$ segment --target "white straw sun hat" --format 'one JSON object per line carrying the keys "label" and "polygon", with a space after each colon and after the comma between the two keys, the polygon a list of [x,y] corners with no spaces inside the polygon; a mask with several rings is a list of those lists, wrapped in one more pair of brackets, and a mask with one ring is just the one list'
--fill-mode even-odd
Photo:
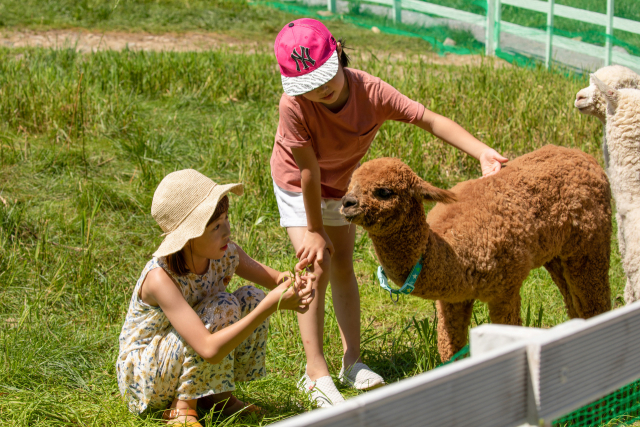
{"label": "white straw sun hat", "polygon": [[213,214],[218,203],[229,191],[239,196],[243,194],[243,184],[235,184],[219,185],[198,171],[191,169],[185,169],[168,174],[159,184],[154,194],[151,210],[152,215],[163,231],[165,238],[153,256],[158,257],[165,256],[177,252],[182,249],[189,240],[200,236],[204,233],[207,223]]}

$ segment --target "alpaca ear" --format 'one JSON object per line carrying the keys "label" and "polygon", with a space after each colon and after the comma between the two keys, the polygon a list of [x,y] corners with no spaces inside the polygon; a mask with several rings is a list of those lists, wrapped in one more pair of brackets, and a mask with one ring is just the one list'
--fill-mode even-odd
{"label": "alpaca ear", "polygon": [[619,98],[619,92],[615,89],[607,85],[594,75],[596,74],[591,74],[590,77],[592,83],[595,84],[602,93],[605,98],[607,102],[607,108],[608,114],[613,115],[617,109]]}
{"label": "alpaca ear", "polygon": [[434,186],[419,178],[418,178],[416,183],[413,189],[414,191],[414,196],[421,198],[424,201],[432,201],[444,203],[452,203],[456,201],[456,197],[454,193],[450,191],[438,188]]}

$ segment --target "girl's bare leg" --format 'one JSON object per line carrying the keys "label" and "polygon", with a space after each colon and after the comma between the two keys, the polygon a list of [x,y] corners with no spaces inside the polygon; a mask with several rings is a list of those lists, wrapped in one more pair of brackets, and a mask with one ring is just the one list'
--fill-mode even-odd
{"label": "girl's bare leg", "polygon": [[[299,325],[307,360],[307,374],[312,381],[330,374],[324,357],[323,348],[324,311],[326,290],[330,279],[332,284],[332,297],[341,335],[345,357],[345,366],[349,366],[360,360],[360,307],[358,286],[353,269],[353,251],[355,239],[355,226],[342,226],[338,227],[324,227],[336,250],[331,259],[326,251],[322,264],[314,263],[313,270],[317,277],[314,286],[316,290],[316,296],[307,313],[298,314]],[[287,230],[296,252],[302,243],[306,232],[306,227],[289,227]]]}
{"label": "girl's bare leg", "polygon": [[[319,264],[316,260],[311,268],[317,279],[314,281],[315,297],[306,313],[302,314],[297,314],[300,331],[307,360],[307,374],[311,380],[315,380],[321,377],[329,375],[328,368],[324,357],[323,348],[324,312],[326,290],[329,279],[329,272],[331,268],[331,258],[327,250],[325,250],[323,262]],[[302,244],[307,228],[305,227],[288,227],[287,231],[296,253]]]}
{"label": "girl's bare leg", "polygon": [[330,280],[332,291],[332,299],[342,339],[345,367],[351,366],[360,360],[360,302],[358,286],[353,267],[353,255],[355,240],[356,227],[347,225],[339,227],[325,227],[326,232],[333,243],[335,251],[331,261]]}

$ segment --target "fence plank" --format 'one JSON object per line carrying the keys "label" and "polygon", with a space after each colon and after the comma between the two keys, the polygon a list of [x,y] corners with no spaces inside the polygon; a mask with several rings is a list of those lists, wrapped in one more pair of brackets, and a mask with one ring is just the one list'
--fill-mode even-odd
{"label": "fence plank", "polygon": [[414,0],[402,0],[402,8],[406,10],[412,10],[416,11],[440,16],[460,21],[482,26],[486,26],[486,17],[482,15],[479,15],[468,12],[462,11],[452,8],[433,4],[422,1]]}
{"label": "fence plank", "polygon": [[[597,25],[606,26],[607,15],[600,13],[562,5],[555,5],[554,15]],[[502,0],[503,4],[517,7],[542,13],[546,13],[548,9],[548,2],[537,0]],[[640,23],[624,18],[614,17],[613,24],[613,28],[630,32],[640,34]]]}
{"label": "fence plank", "polygon": [[534,386],[539,418],[547,425],[554,419],[562,416],[620,388],[640,378],[640,303],[635,303],[590,319],[574,329],[563,330],[536,338],[527,347],[532,382]]}
{"label": "fence plank", "polygon": [[394,1],[396,0],[365,0],[366,3],[371,3],[384,5],[392,7],[394,6]]}
{"label": "fence plank", "polygon": [[553,44],[554,16],[554,12],[555,0],[548,0],[547,19],[547,28],[546,53],[545,64],[547,68],[550,68],[552,62],[553,52]]}
{"label": "fence plank", "polygon": [[502,0],[495,0],[495,17],[494,30],[495,28],[494,35],[494,52],[501,48],[500,38],[501,28],[501,22]]}
{"label": "fence plank", "polygon": [[[424,1],[414,0],[401,0],[401,8],[440,16],[482,26],[486,25],[485,16],[463,11],[448,7],[432,4]],[[607,15],[599,13],[571,7],[562,5],[555,5],[554,10],[554,15],[571,19],[603,26]],[[514,6],[543,13],[547,13],[548,7],[547,2],[538,0],[501,0],[502,4]],[[613,28],[633,33],[640,34],[640,23],[633,20],[618,17],[614,17],[613,22]],[[394,0],[363,0],[367,3],[381,4],[392,7]]]}
{"label": "fence plank", "polygon": [[640,34],[640,23],[636,21],[628,19],[617,17],[613,17],[613,25],[614,29],[617,29],[638,34]]}
{"label": "fence plank", "polygon": [[[604,53],[604,48],[602,47],[559,36],[553,38],[554,46],[597,57],[603,57]],[[546,43],[547,39],[547,34],[545,31],[510,23],[502,20],[501,25],[501,30],[505,32],[520,36],[541,43]]]}
{"label": "fence plank", "polygon": [[523,424],[526,420],[528,390],[527,386],[528,372],[525,347],[520,344],[476,358],[466,359],[384,387],[350,399],[341,405],[326,409],[312,411],[277,423],[274,427],[300,427],[304,426],[323,427],[389,427],[408,426],[509,427]]}
{"label": "fence plank", "polygon": [[485,53],[487,56],[491,56],[495,55],[495,4],[496,0],[487,0],[487,13],[486,17],[485,40]]}
{"label": "fence plank", "polygon": [[[605,52],[603,47],[560,36],[554,36],[553,41],[554,46],[592,56],[603,58]],[[521,26],[504,21],[501,21],[501,31],[520,36],[541,43],[545,43],[547,35],[545,31],[540,30],[528,27]],[[640,71],[640,57],[634,56],[616,51],[612,51],[612,63],[623,65]]]}
{"label": "fence plank", "polygon": [[401,0],[393,0],[393,4],[392,9],[393,7],[393,12],[394,22],[399,23],[401,23],[402,19],[402,11]]}
{"label": "fence plank", "polygon": [[337,7],[336,0],[327,0],[328,4],[328,10],[333,13],[337,13]]}
{"label": "fence plank", "polygon": [[[452,8],[441,6],[418,0],[401,0],[401,8],[444,17],[485,27],[486,25],[486,17],[468,12],[462,11]],[[554,15],[603,26],[606,26],[607,15],[599,13],[557,4],[554,7]],[[548,2],[536,0],[501,0],[502,5],[510,5],[547,14],[548,9]],[[613,28],[633,33],[640,34],[640,22],[618,17],[613,17]],[[379,4],[393,7],[395,0],[363,0],[367,3]],[[520,27],[527,29],[535,30],[534,28],[526,27]],[[336,0],[327,0],[331,2]]]}
{"label": "fence plank", "polygon": [[640,72],[640,57],[638,57],[628,54],[616,51],[612,51],[612,63],[613,63],[629,67],[629,68],[633,68]]}
{"label": "fence plank", "polygon": [[502,0],[502,4],[513,6],[530,10],[546,14],[548,10],[548,6],[546,2],[535,0]]}
{"label": "fence plank", "polygon": [[607,0],[606,32],[605,51],[604,65],[607,66],[611,64],[612,56],[612,45],[613,29],[614,7],[614,0]]}

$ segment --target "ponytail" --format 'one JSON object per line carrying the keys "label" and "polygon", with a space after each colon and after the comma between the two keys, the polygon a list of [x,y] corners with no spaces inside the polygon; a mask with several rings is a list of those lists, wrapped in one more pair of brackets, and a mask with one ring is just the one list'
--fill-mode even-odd
{"label": "ponytail", "polygon": [[343,68],[348,67],[350,62],[350,58],[348,54],[346,52],[345,39],[341,38],[337,40],[342,49],[342,51],[339,60]]}

